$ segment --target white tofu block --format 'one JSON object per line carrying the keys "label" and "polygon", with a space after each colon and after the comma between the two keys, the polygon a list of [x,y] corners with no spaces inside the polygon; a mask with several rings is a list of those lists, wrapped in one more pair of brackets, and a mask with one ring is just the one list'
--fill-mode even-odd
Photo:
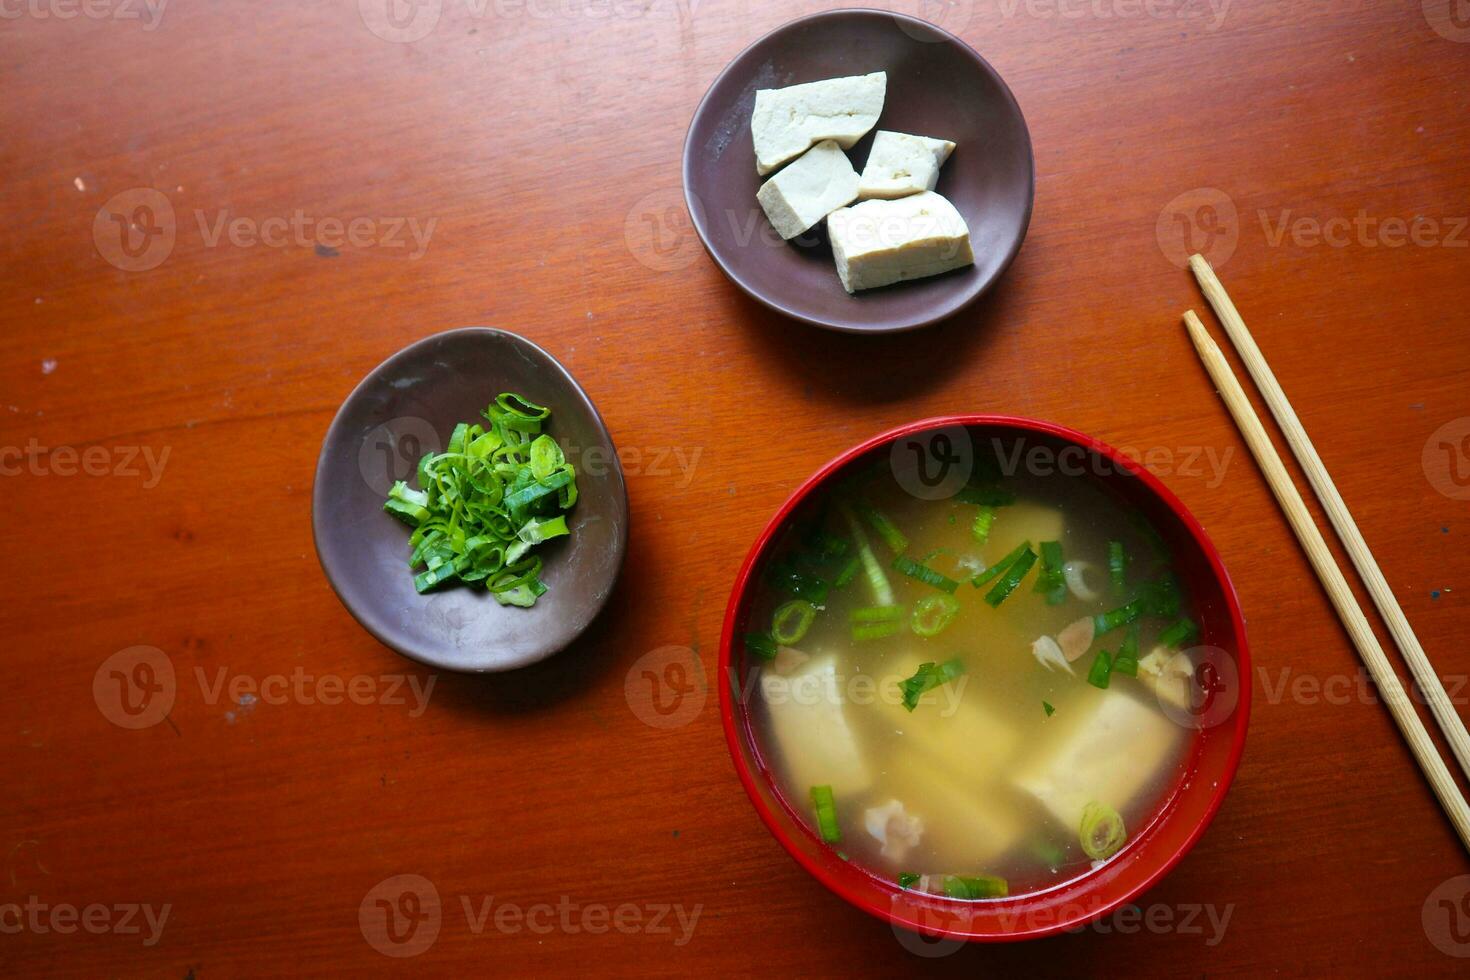
{"label": "white tofu block", "polygon": [[936,275],[974,263],[966,222],[948,200],[931,190],[895,200],[873,200],[837,210],[828,216],[828,229],[839,277],[848,293]]}
{"label": "white tofu block", "polygon": [[[922,821],[924,829],[921,844],[924,851],[956,856],[957,866],[952,868],[931,868],[911,854],[898,861],[888,861],[895,871],[924,871],[939,874],[972,874],[985,871],[998,858],[1018,844],[1028,829],[1022,821],[1021,810],[1010,801],[997,797],[1007,788],[962,782],[948,771],[935,766],[925,757],[904,758],[900,767],[885,775],[883,786],[904,803],[906,811]],[[898,867],[905,862],[911,866]]]}
{"label": "white tofu block", "polygon": [[924,694],[913,713],[902,704],[901,681],[914,675],[923,660],[916,654],[909,654],[885,664],[874,709],[880,712],[886,725],[902,735],[898,736],[906,766],[910,758],[922,758],[933,767],[948,774],[949,780],[978,788],[999,779],[1019,749],[1019,735],[1011,724],[999,719],[985,703],[982,687],[966,674]]}
{"label": "white tofu block", "polygon": [[1016,767],[1013,782],[1018,789],[1031,795],[1051,812],[1063,826],[1080,830],[1082,813],[1087,803],[1096,800],[1122,812],[1143,789],[1162,776],[1161,770],[1171,764],[1185,732],[1156,706],[1119,689],[1085,691],[1086,697],[1073,699],[1050,719],[1043,740]]}
{"label": "white tofu block", "polygon": [[876,135],[861,177],[858,196],[863,199],[894,199],[935,189],[940,168],[955,148],[954,142],[920,136],[880,130]]}
{"label": "white tofu block", "polygon": [[883,107],[886,90],[886,73],[881,71],[866,75],[835,78],[774,89],[760,89],[756,94],[751,125],[758,172],[762,176],[799,156],[815,143],[828,139],[834,140],[843,148],[849,148],[875,125]]}
{"label": "white tofu block", "polygon": [[859,179],[846,154],[834,140],[824,140],[764,183],[757,196],[768,218],[783,239],[791,239],[810,229],[834,210],[857,199]]}
{"label": "white tofu block", "polygon": [[800,808],[811,785],[830,785],[836,797],[863,792],[871,785],[871,774],[849,723],[843,684],[832,655],[814,657],[785,677],[763,669],[761,677],[762,694],[769,714],[774,745],[779,746],[783,764],[799,799],[791,801]]}

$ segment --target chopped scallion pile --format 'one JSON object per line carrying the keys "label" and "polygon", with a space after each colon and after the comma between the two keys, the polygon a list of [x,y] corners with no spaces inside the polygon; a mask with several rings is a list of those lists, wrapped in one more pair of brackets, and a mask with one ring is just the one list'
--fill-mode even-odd
{"label": "chopped scallion pile", "polygon": [[445,452],[423,455],[417,469],[418,491],[399,480],[391,489],[383,509],[414,529],[409,539],[411,569],[423,569],[414,575],[415,588],[421,593],[451,582],[484,587],[503,605],[531,607],[547,588],[540,578],[542,559],[528,552],[547,541],[570,534],[565,517],[578,498],[574,466],[566,460],[560,445],[541,430],[552,411],[513,393],[500,393],[482,414],[488,425],[461,422],[454,427]]}
{"label": "chopped scallion pile", "polygon": [[1105,689],[1109,687],[1113,664],[1109,652],[1105,650],[1099,650],[1092,664],[1087,677],[1087,682],[1100,689]]}

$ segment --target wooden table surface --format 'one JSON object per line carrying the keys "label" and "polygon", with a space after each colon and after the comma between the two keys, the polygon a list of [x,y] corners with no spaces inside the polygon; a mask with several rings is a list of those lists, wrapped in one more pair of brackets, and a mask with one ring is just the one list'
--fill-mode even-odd
{"label": "wooden table surface", "polygon": [[[1181,264],[1187,246],[1210,255],[1278,373],[1462,712],[1470,698],[1470,326],[1470,20],[1443,0],[1315,4],[1177,0],[969,0],[904,8],[954,29],[1005,76],[1026,114],[1036,147],[1036,213],[1021,255],[995,292],[953,321],[917,334],[873,339],[825,333],[774,317],[731,286],[702,252],[681,204],[681,143],[694,106],[720,67],[763,32],[824,4],[714,0],[449,0],[388,9],[382,4],[9,0],[1,2],[0,465],[3,469],[5,683],[0,686],[0,968],[10,974],[192,976],[405,971],[884,974],[910,970],[1057,975],[1464,974],[1470,939],[1469,866],[1181,330],[1178,314],[1203,302]],[[641,670],[680,661],[709,683],[731,577],[755,534],[798,480],[857,440],[915,417],[990,410],[1056,420],[1136,451],[1194,511],[1223,552],[1247,614],[1256,668],[1250,739],[1232,792],[1199,846],[1129,914],[1038,944],[925,951],[825,892],[766,833],[733,775],[712,690],[690,692],[669,724]],[[330,591],[312,549],[309,499],[325,427],[353,385],[388,354],[435,331],[473,323],[517,330],[559,356],[595,399],[623,453],[634,517],[627,565],[609,610],[577,647],[538,668],[499,678],[435,674],[401,659],[361,630]],[[408,892],[439,901],[438,932],[396,947],[361,926]],[[110,214],[141,218],[127,250]]]}

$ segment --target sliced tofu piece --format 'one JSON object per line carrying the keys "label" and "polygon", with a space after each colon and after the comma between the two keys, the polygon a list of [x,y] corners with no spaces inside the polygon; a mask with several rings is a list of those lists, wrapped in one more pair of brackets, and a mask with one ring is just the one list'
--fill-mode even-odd
{"label": "sliced tofu piece", "polygon": [[1063,826],[1079,830],[1084,807],[1094,799],[1121,811],[1170,764],[1186,733],[1157,707],[1120,689],[1090,690],[1053,716],[1042,741],[1015,766],[1013,784],[1047,808]]}
{"label": "sliced tofu piece", "polygon": [[801,803],[809,786],[830,785],[836,797],[863,792],[871,785],[871,773],[848,720],[845,695],[834,655],[813,656],[785,677],[763,669],[760,682],[772,729],[774,744],[784,746],[785,767]]}
{"label": "sliced tofu piece", "polygon": [[756,93],[751,124],[758,174],[765,175],[802,154],[815,143],[828,139],[834,140],[844,149],[849,148],[875,125],[883,107],[886,90],[886,73],[881,71],[865,75],[834,78],[775,89],[761,89]]}
{"label": "sliced tofu piece", "polygon": [[810,149],[797,160],[764,183],[757,196],[768,218],[783,239],[795,238],[818,223],[834,210],[849,204],[857,198],[859,178],[844,151],[832,140],[824,140]]}
{"label": "sliced tofu piece", "polygon": [[848,293],[936,275],[974,263],[966,222],[948,200],[931,190],[895,200],[872,200],[835,211],[828,217],[828,228],[839,277]]}
{"label": "sliced tofu piece", "polygon": [[876,135],[861,177],[859,197],[865,199],[894,199],[935,189],[940,168],[955,148],[953,141],[880,130]]}
{"label": "sliced tofu piece", "polygon": [[916,710],[909,712],[902,702],[901,681],[914,675],[923,660],[916,654],[905,654],[884,665],[874,708],[901,738],[905,767],[910,758],[922,758],[956,782],[978,788],[998,780],[1019,749],[1019,735],[1009,723],[999,719],[987,705],[981,687],[966,674],[923,695]]}
{"label": "sliced tofu piece", "polygon": [[[894,870],[916,870],[950,874],[973,874],[994,866],[995,861],[1018,844],[1027,832],[1020,807],[996,799],[996,794],[1008,792],[1004,785],[983,786],[957,780],[952,773],[934,766],[926,757],[905,758],[901,766],[885,775],[885,787],[892,789],[897,797],[906,801],[907,811],[923,823],[922,852],[956,855],[957,868],[925,868],[926,861],[911,853],[890,862]],[[904,861],[920,867],[898,867]]]}

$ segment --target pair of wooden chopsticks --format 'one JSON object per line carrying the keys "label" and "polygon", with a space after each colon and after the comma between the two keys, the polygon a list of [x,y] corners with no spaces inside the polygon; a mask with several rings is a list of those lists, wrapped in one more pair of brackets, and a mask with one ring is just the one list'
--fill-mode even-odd
{"label": "pair of wooden chopsticks", "polygon": [[[1220,349],[1210,337],[1192,309],[1184,314],[1184,323],[1205,366],[1233,416],[1395,720],[1467,850],[1470,850],[1470,809],[1441,758],[1261,422]],[[1270,409],[1403,654],[1413,676],[1462,769],[1470,776],[1470,737],[1307,434],[1226,291],[1202,255],[1190,258],[1190,267]]]}

